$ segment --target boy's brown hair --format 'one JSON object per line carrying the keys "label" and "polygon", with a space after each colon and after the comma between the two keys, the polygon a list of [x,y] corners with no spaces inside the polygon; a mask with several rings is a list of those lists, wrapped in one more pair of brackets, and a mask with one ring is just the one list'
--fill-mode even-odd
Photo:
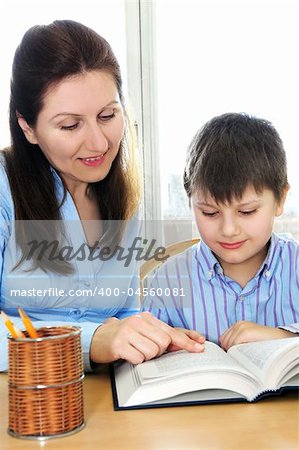
{"label": "boy's brown hair", "polygon": [[288,186],[286,156],[282,141],[277,131],[269,121],[242,113],[228,113],[213,118],[202,127],[197,133],[189,146],[184,173],[184,186],[189,198],[195,191],[200,190],[205,194],[210,194],[217,203],[228,203],[234,198],[240,199],[248,186],[253,186],[257,192],[261,192],[264,188],[270,189],[279,202],[282,198],[285,188]]}

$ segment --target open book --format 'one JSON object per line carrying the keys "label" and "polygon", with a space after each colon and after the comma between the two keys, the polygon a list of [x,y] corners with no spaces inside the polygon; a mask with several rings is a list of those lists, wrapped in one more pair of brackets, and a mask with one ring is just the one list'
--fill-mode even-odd
{"label": "open book", "polygon": [[268,392],[279,391],[284,387],[298,389],[299,381],[299,338],[288,338],[287,339],[273,340],[235,345],[226,352],[214,343],[206,342],[204,352],[198,354],[179,351],[165,354],[158,358],[136,365],[125,362],[114,364],[111,376],[115,409],[132,408],[141,408],[185,404],[236,401],[244,400],[251,401]]}

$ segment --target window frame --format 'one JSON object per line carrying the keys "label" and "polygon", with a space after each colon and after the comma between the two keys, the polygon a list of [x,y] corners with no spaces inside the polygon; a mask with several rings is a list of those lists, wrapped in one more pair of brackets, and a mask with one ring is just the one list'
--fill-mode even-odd
{"label": "window frame", "polygon": [[[156,27],[155,18],[156,0],[125,0],[126,8],[127,54],[128,92],[132,102],[138,136],[139,147],[142,160],[144,196],[143,201],[143,217],[145,221],[155,221],[160,223],[160,228],[157,224],[157,236],[164,235],[160,221],[176,220],[169,217],[165,219],[163,215],[161,177],[163,173],[160,163],[159,132],[159,119],[157,69],[156,50]],[[289,230],[284,226],[283,217],[275,220],[274,230],[281,233],[285,233]],[[293,219],[298,230],[298,215]],[[178,221],[183,220],[178,217]],[[194,229],[193,234],[197,234]]]}
{"label": "window frame", "polygon": [[127,75],[129,100],[132,106],[142,163],[144,200],[143,205],[143,217],[145,221],[158,221],[162,220],[159,152],[158,139],[158,115],[156,69],[155,3],[151,1],[135,0],[125,0],[126,22],[127,56]]}

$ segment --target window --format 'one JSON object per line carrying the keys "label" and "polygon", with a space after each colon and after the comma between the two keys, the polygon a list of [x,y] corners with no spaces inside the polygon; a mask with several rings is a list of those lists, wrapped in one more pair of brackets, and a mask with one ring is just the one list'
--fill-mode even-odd
{"label": "window", "polygon": [[263,117],[273,122],[284,142],[288,159],[289,179],[291,186],[284,215],[276,221],[276,230],[290,232],[299,240],[299,178],[296,173],[297,129],[298,77],[297,58],[299,37],[297,1],[293,0],[89,0],[82,2],[78,0],[12,0],[0,4],[0,58],[1,62],[0,83],[0,117],[1,123],[0,148],[9,145],[8,110],[11,65],[15,49],[25,31],[32,25],[65,18],[76,20],[92,27],[109,41],[120,63],[124,80],[128,90],[143,152],[145,191],[145,218],[149,221],[191,221],[191,214],[182,183],[182,175],[187,147],[198,128],[215,115],[230,111],[243,111]]}
{"label": "window", "polygon": [[155,2],[156,48],[156,56],[157,108],[155,112],[155,119],[158,124],[158,154],[160,173],[160,185],[157,192],[161,191],[160,203],[163,219],[189,219],[191,215],[182,182],[182,175],[187,147],[196,131],[208,120],[214,116],[226,112],[246,112],[270,120],[281,134],[287,152],[289,179],[291,187],[283,216],[277,220],[276,227],[278,231],[290,232],[299,240],[299,180],[296,160],[298,144],[297,123],[298,87],[298,75],[297,60],[299,36],[297,2],[289,0],[240,0],[236,1],[224,0],[220,1],[212,0],[164,0]]}

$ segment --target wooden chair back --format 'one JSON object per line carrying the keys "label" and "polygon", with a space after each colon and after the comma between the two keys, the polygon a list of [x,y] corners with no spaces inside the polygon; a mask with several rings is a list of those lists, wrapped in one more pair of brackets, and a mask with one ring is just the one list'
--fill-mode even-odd
{"label": "wooden chair back", "polygon": [[[188,248],[195,244],[199,242],[199,238],[195,238],[193,239],[187,240],[174,243],[166,247],[166,252],[167,258],[181,253]],[[158,261],[154,259],[151,259],[142,264],[140,270],[140,274],[141,286],[143,286],[145,279],[155,270],[167,260],[162,261]]]}

